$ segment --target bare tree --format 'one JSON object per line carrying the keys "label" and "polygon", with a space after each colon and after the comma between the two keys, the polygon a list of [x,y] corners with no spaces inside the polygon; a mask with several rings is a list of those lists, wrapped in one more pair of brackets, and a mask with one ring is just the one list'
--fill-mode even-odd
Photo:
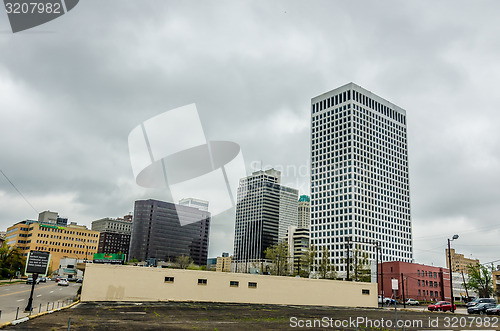
{"label": "bare tree", "polygon": [[190,265],[192,262],[191,258],[189,256],[181,255],[176,258],[176,262],[178,265],[180,269],[187,269]]}

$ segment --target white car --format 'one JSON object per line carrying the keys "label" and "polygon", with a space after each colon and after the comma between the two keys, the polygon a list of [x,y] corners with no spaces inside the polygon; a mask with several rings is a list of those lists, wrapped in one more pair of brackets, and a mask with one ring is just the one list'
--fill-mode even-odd
{"label": "white car", "polygon": [[69,282],[65,279],[61,279],[58,283],[58,286],[69,286]]}
{"label": "white car", "polygon": [[409,298],[406,302],[407,305],[419,305],[419,301],[415,300],[416,299]]}

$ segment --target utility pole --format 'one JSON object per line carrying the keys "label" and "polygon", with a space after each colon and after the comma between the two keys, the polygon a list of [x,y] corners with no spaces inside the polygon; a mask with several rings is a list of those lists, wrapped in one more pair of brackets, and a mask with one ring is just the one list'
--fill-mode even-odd
{"label": "utility pole", "polygon": [[452,280],[452,272],[453,268],[451,262],[451,258],[450,243],[451,241],[459,238],[459,236],[458,235],[454,235],[451,240],[448,237],[448,250],[449,270],[450,283],[451,301],[451,311],[453,314],[455,310],[454,307],[454,298]]}
{"label": "utility pole", "polygon": [[297,260],[297,273],[300,277],[300,255],[299,258]]}
{"label": "utility pole", "polygon": [[383,260],[382,253],[382,249],[380,246],[380,257],[381,261],[380,265],[381,271],[381,287],[382,303],[384,303],[385,296],[384,295],[384,283],[383,266]]}
{"label": "utility pole", "polygon": [[404,281],[404,277],[403,273],[401,273],[402,289],[403,299],[403,303],[405,309],[406,307],[406,301],[405,294]]}
{"label": "utility pole", "polygon": [[[376,243],[375,241],[376,257],[376,279],[377,289],[379,285],[379,273],[378,269],[379,259],[378,244],[378,240]],[[379,295],[377,292],[377,296]],[[378,301],[378,298],[377,299]]]}
{"label": "utility pole", "polygon": [[277,258],[277,276],[281,275],[280,274],[280,256],[278,253]]}
{"label": "utility pole", "polygon": [[[358,255],[356,250],[353,250],[354,262],[355,281],[358,281]],[[356,248],[356,245],[355,246]]]}
{"label": "utility pole", "polygon": [[350,275],[349,276],[350,270],[350,248],[349,237],[347,237],[347,279],[345,280],[349,281]]}
{"label": "utility pole", "polygon": [[470,301],[470,298],[468,293],[467,284],[466,285],[464,274],[462,270],[461,272],[463,280],[463,283],[466,291],[467,301]]}

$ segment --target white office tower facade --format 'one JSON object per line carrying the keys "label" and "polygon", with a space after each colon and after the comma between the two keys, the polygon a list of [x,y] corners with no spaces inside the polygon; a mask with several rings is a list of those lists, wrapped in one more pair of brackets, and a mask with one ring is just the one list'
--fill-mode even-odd
{"label": "white office tower facade", "polygon": [[301,195],[298,202],[298,228],[305,228],[309,229],[310,225],[310,197],[306,195]]}
{"label": "white office tower facade", "polygon": [[355,248],[365,253],[371,261],[375,261],[377,254],[374,243],[378,242],[381,248],[381,256],[378,261],[396,261],[413,262],[412,233],[410,210],[410,202],[406,113],[403,109],[352,83],[351,83],[311,99],[311,226],[311,242],[320,253],[325,245],[330,255],[330,262],[341,272],[347,271],[346,255],[347,249],[346,242],[351,241],[350,249]]}
{"label": "white office tower facade", "polygon": [[[234,260],[236,265],[236,271],[248,271],[249,263],[256,263],[265,260],[265,249],[278,243],[280,227],[280,221],[284,220],[286,224],[297,225],[297,204],[298,190],[286,187],[280,185],[280,172],[274,169],[255,171],[252,175],[240,180],[237,199],[235,227],[234,252]],[[287,221],[289,217],[293,217],[291,223]],[[283,232],[285,237],[287,227]],[[296,202],[289,205],[292,200]],[[295,207],[295,212],[291,211]]]}
{"label": "white office tower facade", "polygon": [[298,226],[298,190],[288,187],[280,186],[280,198],[279,217],[278,240],[280,242],[286,240],[288,229],[291,226]]}

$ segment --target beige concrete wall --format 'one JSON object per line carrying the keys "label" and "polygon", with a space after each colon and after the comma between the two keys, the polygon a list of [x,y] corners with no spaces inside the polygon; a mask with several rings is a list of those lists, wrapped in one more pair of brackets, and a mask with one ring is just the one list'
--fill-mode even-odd
{"label": "beige concrete wall", "polygon": [[[375,283],[361,283],[314,279],[233,273],[219,273],[215,272],[113,265],[87,264],[85,272],[81,301],[191,301],[278,304],[366,307],[377,307],[377,289]],[[198,285],[198,279],[207,279],[207,285]],[[230,287],[230,281],[239,281],[239,287]],[[257,282],[257,288],[248,288],[248,282]],[[165,277],[174,277],[174,283],[165,282]],[[369,294],[362,294],[362,290],[369,290]]]}

